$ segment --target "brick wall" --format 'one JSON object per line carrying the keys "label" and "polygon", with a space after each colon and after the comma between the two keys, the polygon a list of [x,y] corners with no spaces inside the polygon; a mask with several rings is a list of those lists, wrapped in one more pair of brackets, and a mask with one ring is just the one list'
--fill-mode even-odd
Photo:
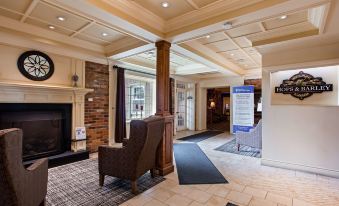
{"label": "brick wall", "polygon": [[[108,120],[109,114],[109,75],[108,66],[90,62],[86,62],[85,67],[85,82],[86,88],[90,88],[94,89],[94,92],[88,93],[85,98],[85,123],[87,135],[87,149],[91,152],[96,152],[99,145],[107,145],[109,140],[108,134],[109,128]],[[93,99],[93,101],[88,101],[89,97]]]}

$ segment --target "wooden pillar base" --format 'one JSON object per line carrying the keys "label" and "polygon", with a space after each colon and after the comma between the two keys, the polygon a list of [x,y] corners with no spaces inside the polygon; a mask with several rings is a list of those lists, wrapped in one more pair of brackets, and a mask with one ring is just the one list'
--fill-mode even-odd
{"label": "wooden pillar base", "polygon": [[174,120],[173,116],[165,116],[164,136],[160,144],[159,145],[157,152],[157,163],[156,168],[159,172],[159,175],[164,176],[170,173],[174,172],[173,157],[173,132]]}

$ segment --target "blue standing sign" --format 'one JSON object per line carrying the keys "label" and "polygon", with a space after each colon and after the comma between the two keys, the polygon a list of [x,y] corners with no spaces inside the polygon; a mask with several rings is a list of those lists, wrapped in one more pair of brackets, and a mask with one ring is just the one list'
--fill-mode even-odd
{"label": "blue standing sign", "polygon": [[233,113],[232,111],[233,119],[233,133],[236,133],[237,131],[241,131],[248,132],[252,127],[253,129],[254,119],[254,86],[235,86],[237,87],[232,87],[232,101]]}

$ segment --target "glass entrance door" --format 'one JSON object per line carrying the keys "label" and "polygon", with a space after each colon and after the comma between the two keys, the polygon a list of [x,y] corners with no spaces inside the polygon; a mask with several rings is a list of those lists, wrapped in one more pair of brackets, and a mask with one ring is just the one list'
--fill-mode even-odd
{"label": "glass entrance door", "polygon": [[179,89],[178,87],[177,92],[177,131],[185,130],[187,128],[186,123],[186,101],[186,93],[185,89]]}

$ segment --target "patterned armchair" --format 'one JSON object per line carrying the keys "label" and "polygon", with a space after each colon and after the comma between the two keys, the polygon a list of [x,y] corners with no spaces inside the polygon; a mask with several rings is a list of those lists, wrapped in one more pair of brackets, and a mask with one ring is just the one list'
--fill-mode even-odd
{"label": "patterned armchair", "polygon": [[137,179],[149,170],[150,170],[153,178],[154,174],[156,161],[156,153],[158,145],[163,137],[164,127],[164,118],[162,117],[152,116],[154,117],[147,118],[143,120],[135,120],[131,121],[130,137],[128,140],[124,140],[124,146],[121,148],[115,148],[107,146],[99,146],[99,185],[103,187],[105,174],[107,175],[124,179],[131,180],[132,191],[134,194],[138,193],[137,184]]}
{"label": "patterned armchair", "polygon": [[262,147],[262,120],[260,120],[256,126],[256,127],[252,129],[248,132],[244,132],[238,131],[236,133],[236,143],[238,147],[238,152],[240,148],[240,145],[246,145],[252,147],[261,149]]}
{"label": "patterned armchair", "polygon": [[24,167],[22,161],[22,131],[19,129],[9,129],[5,130],[0,130],[0,205],[5,206],[32,206],[45,205],[45,197],[47,193],[48,167],[48,162],[47,158],[38,160],[32,165],[26,169]]}

